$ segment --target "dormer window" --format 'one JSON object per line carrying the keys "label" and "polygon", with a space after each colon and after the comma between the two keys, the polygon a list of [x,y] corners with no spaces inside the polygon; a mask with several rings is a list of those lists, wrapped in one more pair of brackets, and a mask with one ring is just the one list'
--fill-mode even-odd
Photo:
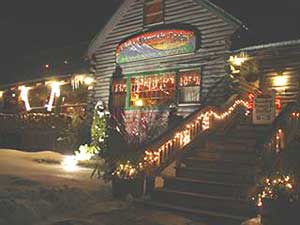
{"label": "dormer window", "polygon": [[164,7],[163,0],[145,0],[144,5],[144,25],[147,26],[148,26],[161,23],[164,21]]}

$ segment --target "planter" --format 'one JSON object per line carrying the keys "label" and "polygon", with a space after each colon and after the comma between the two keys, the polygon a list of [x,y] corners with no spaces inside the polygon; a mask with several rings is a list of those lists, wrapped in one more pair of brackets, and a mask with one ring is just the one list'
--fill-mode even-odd
{"label": "planter", "polygon": [[145,179],[142,177],[131,179],[122,179],[114,177],[112,181],[112,191],[114,198],[124,198],[129,194],[133,196],[134,197],[141,197],[144,193],[144,189]]}
{"label": "planter", "polygon": [[269,199],[264,199],[263,202],[263,206],[261,210],[261,216],[262,224],[265,225],[272,225],[295,224],[295,221],[297,221],[297,213],[299,213],[299,202],[292,202],[292,203],[285,199],[275,199],[277,200]]}

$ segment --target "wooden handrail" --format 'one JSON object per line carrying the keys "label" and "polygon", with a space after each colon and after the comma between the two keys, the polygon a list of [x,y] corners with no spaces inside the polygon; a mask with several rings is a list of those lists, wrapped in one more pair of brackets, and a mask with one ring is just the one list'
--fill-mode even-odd
{"label": "wooden handrail", "polygon": [[268,132],[264,135],[263,135],[258,143],[257,149],[259,154],[263,154],[263,151],[268,151],[273,152],[271,151],[279,152],[285,148],[294,138],[297,132],[300,127],[300,107],[299,103],[292,102],[288,104],[281,112],[277,118],[274,121]]}
{"label": "wooden handrail", "polygon": [[179,154],[184,152],[183,150],[194,140],[206,131],[210,129],[224,125],[224,122],[236,112],[239,111],[236,109],[242,108],[246,111],[248,107],[248,102],[239,98],[239,97],[235,95],[230,98],[222,107],[218,108],[209,106],[199,110],[195,112],[184,120],[178,126],[174,128],[151,144],[142,149],[145,153],[144,161],[148,162],[151,165],[155,166],[155,174],[157,174],[167,166],[174,161],[174,157]]}

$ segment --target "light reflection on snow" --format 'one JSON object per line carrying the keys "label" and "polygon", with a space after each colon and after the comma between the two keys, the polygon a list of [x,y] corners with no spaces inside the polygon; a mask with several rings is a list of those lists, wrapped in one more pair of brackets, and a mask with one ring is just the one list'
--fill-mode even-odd
{"label": "light reflection on snow", "polygon": [[76,158],[76,156],[72,155],[68,155],[67,157],[66,155],[62,163],[62,164],[65,170],[70,172],[77,171],[78,169],[78,165],[77,167],[78,162]]}

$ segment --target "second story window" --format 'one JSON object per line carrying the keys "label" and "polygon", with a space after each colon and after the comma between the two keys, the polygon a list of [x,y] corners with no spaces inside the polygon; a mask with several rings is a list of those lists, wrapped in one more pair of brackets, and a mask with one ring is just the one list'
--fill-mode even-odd
{"label": "second story window", "polygon": [[164,18],[164,7],[163,0],[145,0],[144,7],[144,25],[146,26],[163,22]]}

